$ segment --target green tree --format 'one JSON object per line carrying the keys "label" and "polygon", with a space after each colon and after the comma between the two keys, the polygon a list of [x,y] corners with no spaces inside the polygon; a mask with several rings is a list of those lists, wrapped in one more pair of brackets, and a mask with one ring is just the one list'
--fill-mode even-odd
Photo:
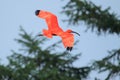
{"label": "green tree", "polygon": [[[81,80],[87,77],[90,71],[90,67],[81,67],[77,68],[72,65],[72,63],[81,55],[79,54],[78,54],[74,56],[70,55],[69,53],[64,51],[63,53],[55,52],[57,53],[50,53],[52,52],[48,49],[42,50],[41,48],[43,44],[46,39],[42,37],[40,38],[37,37],[27,33],[26,31],[21,28],[20,38],[15,40],[23,46],[21,47],[19,52],[12,51],[13,53],[12,55],[8,57],[9,63],[8,65],[4,66],[1,65],[0,68],[0,80]],[[50,46],[53,47],[55,46]]]}
{"label": "green tree", "polygon": [[12,72],[9,68],[1,64],[0,65],[0,80],[6,80],[4,79],[9,80],[10,80]]}
{"label": "green tree", "polygon": [[[33,35],[29,34],[22,29],[21,30],[20,36],[21,38],[20,39],[16,39],[17,42],[21,44],[22,44],[22,49],[20,49],[20,52],[17,52],[13,51],[13,55],[12,55],[8,57],[9,63],[8,65],[4,66],[0,64],[0,80],[46,80],[81,80],[87,77],[90,72],[90,71],[92,67],[92,70],[97,70],[101,73],[107,71],[110,73],[106,76],[106,80],[110,80],[110,78],[120,76],[120,49],[112,50],[109,53],[106,57],[98,61],[95,61],[91,66],[91,68],[89,67],[88,66],[76,68],[72,64],[79,56],[79,54],[74,56],[73,56],[68,53],[64,51],[63,53],[55,52],[57,53],[51,53],[51,49],[47,49],[43,50],[41,49],[43,44],[46,40],[46,39],[42,37],[38,39],[36,36],[31,36]],[[102,6],[98,6],[93,3],[89,1],[83,0],[69,0],[69,2],[63,7],[63,11],[62,12],[66,14],[68,16],[68,20],[66,20],[69,24],[70,25],[78,25],[80,21],[84,21],[87,25],[87,29],[91,29],[93,31],[97,31],[97,34],[106,33],[111,34],[115,34],[119,35],[120,33],[120,21],[118,17],[115,13],[111,13],[109,12],[110,8],[109,7],[106,9],[102,10],[101,7]],[[52,47],[51,45],[50,48],[55,48],[55,43]],[[97,80],[97,78],[94,79]]]}
{"label": "green tree", "polygon": [[[85,0],[69,0],[69,2],[63,7],[63,11],[62,12],[66,14],[68,17],[68,19],[66,20],[69,24],[70,25],[78,25],[80,21],[84,21],[86,23],[87,27],[87,29],[92,29],[90,30],[95,31],[100,35],[102,33],[115,34],[119,35],[120,33],[120,22],[119,18],[115,13],[111,13],[109,12],[110,8],[109,6],[107,9],[102,10],[100,6],[95,5],[93,2]],[[104,58],[98,61],[95,61],[92,66],[93,68],[93,70],[97,70],[101,73],[107,71],[109,72],[108,76],[106,76],[106,80],[110,80],[108,79],[115,77],[119,77],[120,75],[120,49],[115,49],[117,50],[113,50],[109,51],[109,55]]]}

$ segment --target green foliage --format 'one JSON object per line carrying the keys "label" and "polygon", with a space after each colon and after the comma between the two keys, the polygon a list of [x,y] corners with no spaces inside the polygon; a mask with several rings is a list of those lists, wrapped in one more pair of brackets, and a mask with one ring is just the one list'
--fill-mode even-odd
{"label": "green foliage", "polygon": [[[107,7],[109,8],[103,10],[101,7],[96,5],[90,1],[84,0],[69,0],[69,2],[63,7],[63,11],[62,12],[66,14],[68,16],[68,20],[66,20],[71,26],[71,24],[74,25],[79,25],[79,22],[85,22],[88,26],[87,30],[88,29],[96,30],[98,34],[105,33],[114,34],[114,33],[119,35],[120,33],[120,21],[118,16],[114,13],[110,13],[110,7]],[[120,75],[120,49],[116,50],[114,50],[108,53],[110,53],[110,54],[104,58],[100,60],[94,62],[92,65],[93,70],[97,71],[98,69],[99,73],[108,72],[108,75],[106,76],[106,80],[109,80],[114,77],[119,77]],[[98,80],[96,77],[95,80]]]}
{"label": "green foliage", "polygon": [[79,24],[79,22],[83,21],[89,26],[87,27],[93,30],[96,30],[99,34],[103,32],[114,33],[119,34],[120,32],[120,21],[116,15],[115,13],[111,13],[109,12],[110,8],[108,8],[103,10],[102,11],[101,6],[97,6],[93,3],[89,1],[83,0],[69,0],[69,2],[63,7],[63,11],[62,12],[66,14],[68,16],[68,20],[69,24],[74,24],[72,25]]}
{"label": "green foliage", "polygon": [[[9,63],[8,65],[4,67],[0,67],[0,71],[6,72],[1,74],[0,75],[0,80],[34,80],[81,80],[87,77],[90,71],[90,67],[83,67],[77,68],[72,65],[72,63],[81,55],[79,54],[78,54],[74,56],[70,55],[69,53],[65,51],[62,53],[57,52],[55,53],[51,53],[50,50],[44,49],[46,50],[42,50],[41,48],[43,44],[46,39],[45,39],[42,37],[38,38],[38,36],[33,37],[31,34],[29,34],[21,28],[20,38],[19,39],[15,39],[18,43],[22,44],[22,48],[20,49],[19,53],[14,51],[12,51],[13,53],[12,55],[8,57]],[[52,45],[51,47],[53,47]]]}
{"label": "green foliage", "polygon": [[[0,64],[0,80],[83,80],[84,78],[86,79],[90,72],[92,67],[93,70],[98,70],[100,74],[101,73],[108,71],[108,75],[106,76],[106,80],[109,80],[114,77],[120,76],[120,49],[111,51],[109,52],[110,54],[104,58],[100,60],[94,62],[91,67],[85,66],[87,67],[81,67],[77,68],[72,65],[73,62],[81,55],[78,55],[80,54],[73,56],[67,52],[63,51],[65,52],[59,53],[60,52],[51,53],[51,50],[55,49],[56,45],[57,44],[54,44],[44,50],[42,50],[42,46],[47,39],[46,39],[42,37],[38,38],[37,36],[33,36],[30,34],[29,34],[21,28],[20,38],[19,39],[15,39],[18,43],[22,45],[22,47],[19,52],[12,51],[13,53],[12,55],[8,57],[9,63],[8,65],[4,66]],[[64,13],[68,16],[68,20],[69,24],[77,25],[80,23],[79,22],[83,21],[88,25],[88,29],[96,30],[99,34],[107,32],[111,34],[117,33],[115,34],[120,34],[120,21],[115,13],[111,13],[109,12],[110,8],[108,8],[103,10],[102,11],[101,6],[97,6],[93,3],[85,0],[69,0],[69,2],[63,7],[63,11],[62,12]],[[95,80],[98,80],[96,77]],[[59,40],[58,44],[60,42]]]}
{"label": "green foliage", "polygon": [[12,72],[10,68],[9,70],[9,68],[5,66],[0,64],[0,80],[3,80],[7,79],[5,80],[10,80],[12,75]]}
{"label": "green foliage", "polygon": [[97,61],[94,62],[93,67],[95,70],[98,69],[100,74],[102,72],[108,71],[109,73],[105,80],[108,80],[115,77],[119,75],[120,77],[120,49],[118,50],[114,50],[109,52],[110,54],[106,57],[101,60]]}

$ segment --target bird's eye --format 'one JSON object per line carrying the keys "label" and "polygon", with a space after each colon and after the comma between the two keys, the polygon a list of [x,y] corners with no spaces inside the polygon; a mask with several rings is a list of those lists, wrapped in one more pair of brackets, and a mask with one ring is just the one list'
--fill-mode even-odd
{"label": "bird's eye", "polygon": [[36,16],[39,15],[40,10],[36,10],[35,13]]}

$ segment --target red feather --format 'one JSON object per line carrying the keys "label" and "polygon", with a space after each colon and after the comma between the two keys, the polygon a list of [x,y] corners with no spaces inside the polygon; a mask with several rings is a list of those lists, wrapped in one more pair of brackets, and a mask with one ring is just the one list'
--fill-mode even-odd
{"label": "red feather", "polygon": [[72,33],[71,35],[72,30],[63,31],[60,27],[58,23],[57,16],[56,16],[53,14],[47,11],[42,10],[38,10],[37,9],[36,14],[39,18],[45,19],[46,22],[48,27],[48,30],[44,29],[43,30],[43,35],[49,38],[52,38],[53,34],[61,37],[62,39],[62,40],[64,47],[68,49],[68,48],[72,48],[70,50],[72,49],[74,42],[74,37]]}

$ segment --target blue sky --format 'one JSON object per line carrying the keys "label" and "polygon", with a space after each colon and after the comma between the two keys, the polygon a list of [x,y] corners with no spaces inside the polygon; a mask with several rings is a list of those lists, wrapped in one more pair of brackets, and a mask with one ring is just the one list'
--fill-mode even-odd
{"label": "blue sky", "polygon": [[[42,31],[43,28],[47,28],[46,24],[44,20],[40,19],[34,15],[34,11],[38,9],[41,9],[49,11],[57,15],[59,20],[59,23],[62,28],[66,30],[68,28],[72,29],[78,32],[82,35],[79,37],[75,35],[75,40],[79,40],[79,43],[74,47],[78,49],[76,50],[72,50],[74,51],[70,53],[72,54],[77,53],[82,53],[82,55],[79,60],[78,60],[73,64],[78,67],[86,65],[91,62],[89,61],[97,60],[102,58],[108,54],[107,51],[109,50],[116,49],[120,48],[120,42],[119,44],[120,38],[119,36],[114,34],[115,35],[105,34],[107,35],[102,34],[101,36],[97,36],[95,32],[91,32],[89,29],[87,33],[85,31],[86,28],[83,27],[88,26],[82,23],[76,27],[72,26],[70,26],[68,27],[67,23],[63,23],[62,20],[63,19],[67,18],[66,17],[64,14],[60,14],[61,9],[62,11],[62,5],[63,7],[66,3],[66,1],[58,0],[1,0],[0,3],[0,43],[0,55],[1,63],[7,63],[7,61],[6,57],[12,54],[11,50],[17,50],[19,47],[18,43],[15,42],[14,39],[19,37],[18,35],[19,31],[19,27],[20,25],[29,33],[33,32],[34,35]],[[97,5],[101,5],[103,9],[107,8],[109,5],[111,8],[111,12],[114,12],[120,15],[120,4],[119,6],[120,1],[116,0],[90,0],[92,1]],[[49,41],[53,43],[55,40],[59,40],[61,39],[57,37],[54,38]],[[64,51],[64,48],[62,44],[61,45],[61,46]],[[46,47],[46,45],[43,46]]]}

